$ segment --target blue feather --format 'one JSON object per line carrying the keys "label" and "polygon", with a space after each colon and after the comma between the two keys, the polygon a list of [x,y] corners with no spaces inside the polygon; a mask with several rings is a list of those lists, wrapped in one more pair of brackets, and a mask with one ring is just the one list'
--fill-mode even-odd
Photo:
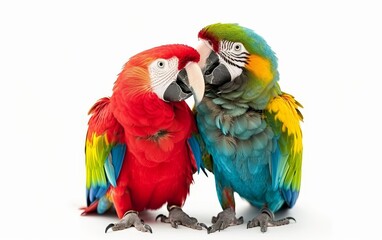
{"label": "blue feather", "polygon": [[117,144],[116,147],[115,145],[111,151],[112,156],[113,154],[113,163],[115,170],[115,178],[117,179],[120,173],[122,166],[122,165],[126,150],[126,145],[124,144]]}
{"label": "blue feather", "polygon": [[94,202],[95,198],[96,200],[95,194],[96,196],[96,192],[98,192],[98,188],[100,187],[96,186],[93,186],[95,187],[91,187],[88,192],[88,195],[90,202]]}
{"label": "blue feather", "polygon": [[99,187],[98,190],[95,195],[95,198],[98,199],[104,195],[104,193],[105,195],[110,184],[109,184],[105,187]]}
{"label": "blue feather", "polygon": [[97,206],[97,213],[99,214],[103,214],[105,212],[111,207],[112,203],[112,202],[109,201],[106,197],[107,196],[102,196],[104,197],[100,198]]}
{"label": "blue feather", "polygon": [[116,187],[116,181],[118,178],[119,174],[121,170],[122,164],[124,157],[126,149],[126,145],[124,144],[117,144],[117,145],[113,147],[104,164],[104,168],[108,179],[112,186]]}
{"label": "blue feather", "polygon": [[[277,167],[281,158],[281,154],[280,149],[279,147],[276,147],[274,152],[272,154],[270,168],[271,168],[272,184],[272,189],[275,190],[278,188],[279,184],[280,172]],[[274,142],[277,141],[275,138]]]}
{"label": "blue feather", "polygon": [[196,162],[198,174],[200,171],[200,169],[201,167],[204,172],[204,168],[202,160],[202,155],[200,147],[198,142],[196,138],[192,136],[188,140],[189,146],[190,146]]}
{"label": "blue feather", "polygon": [[287,203],[290,208],[294,206],[296,202],[299,195],[299,191],[294,191],[290,189],[287,190],[283,189],[283,191],[282,191],[285,202]]}

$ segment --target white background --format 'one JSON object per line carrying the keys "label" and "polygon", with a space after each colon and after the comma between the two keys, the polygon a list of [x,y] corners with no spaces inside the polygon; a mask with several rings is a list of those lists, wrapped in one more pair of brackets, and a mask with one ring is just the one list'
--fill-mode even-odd
{"label": "white background", "polygon": [[[175,1],[15,1],[0,1],[0,123],[1,131],[0,180],[1,184],[0,207],[0,239],[7,239],[234,239],[345,239],[349,237],[369,239],[379,233],[381,193],[381,116],[380,112],[381,60],[381,8],[377,1],[265,1]],[[154,229],[152,235],[132,229],[104,234],[104,226],[117,220],[115,215],[81,217],[79,208],[85,205],[85,184],[84,143],[88,117],[86,112],[99,97],[109,96],[117,75],[129,57],[145,49],[168,43],[183,43],[193,46],[197,44],[197,33],[204,26],[216,22],[235,22],[253,29],[267,40],[279,57],[280,84],[283,90],[292,94],[304,105],[304,154],[302,183],[300,197],[294,208],[277,216],[291,215],[297,219],[297,224],[271,229],[264,235],[257,229],[246,229],[246,223],[258,212],[237,196],[237,215],[245,217],[245,224],[209,235],[204,231],[196,231],[180,227],[174,230],[168,225],[153,221],[158,213],[168,214],[164,208],[144,213],[142,217]],[[185,211],[209,225],[211,217],[220,211],[211,173],[209,179],[202,175],[195,175],[195,182],[184,207]]]}

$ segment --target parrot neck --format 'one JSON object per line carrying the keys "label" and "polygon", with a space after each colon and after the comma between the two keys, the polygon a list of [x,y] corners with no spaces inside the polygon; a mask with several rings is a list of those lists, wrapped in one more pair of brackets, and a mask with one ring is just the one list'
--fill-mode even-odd
{"label": "parrot neck", "polygon": [[193,118],[192,113],[186,102],[165,102],[158,98],[156,94],[151,92],[137,95],[132,99],[123,99],[123,96],[115,96],[111,99],[114,105],[113,113],[118,121],[123,127],[125,135],[125,141],[128,147],[128,151],[132,153],[136,156],[136,160],[142,165],[152,167],[166,162],[170,162],[176,154],[186,146],[186,141],[191,135],[191,133],[196,127],[193,122]]}
{"label": "parrot neck", "polygon": [[188,120],[187,116],[189,108],[185,102],[165,102],[157,97],[155,93],[150,92],[135,96],[134,98],[127,100],[120,96],[116,95],[113,96],[112,101],[114,105],[114,115],[124,128],[125,132],[128,136],[133,136],[134,138],[145,139],[156,142],[167,137],[174,132],[180,131],[186,134],[190,132],[191,123],[186,120]]}
{"label": "parrot neck", "polygon": [[216,87],[209,85],[206,86],[206,96],[216,100],[214,101],[219,101],[219,99],[223,101],[228,101],[231,103],[241,107],[247,107],[258,110],[264,110],[271,99],[276,96],[281,94],[281,91],[276,79],[268,84],[269,85],[264,86],[262,81],[258,80],[252,76],[248,76],[248,74],[242,74],[234,80],[216,88]]}

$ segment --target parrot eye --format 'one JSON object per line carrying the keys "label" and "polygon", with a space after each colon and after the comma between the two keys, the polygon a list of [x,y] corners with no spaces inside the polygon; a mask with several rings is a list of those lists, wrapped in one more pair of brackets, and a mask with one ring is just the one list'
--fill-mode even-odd
{"label": "parrot eye", "polygon": [[163,60],[159,60],[157,63],[158,68],[163,69],[165,66],[165,61]]}
{"label": "parrot eye", "polygon": [[234,51],[238,52],[242,50],[242,44],[240,43],[235,43],[233,46]]}

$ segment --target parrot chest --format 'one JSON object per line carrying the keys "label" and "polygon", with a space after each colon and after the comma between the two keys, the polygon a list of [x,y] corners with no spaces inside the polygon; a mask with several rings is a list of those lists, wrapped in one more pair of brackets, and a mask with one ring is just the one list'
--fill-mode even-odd
{"label": "parrot chest", "polygon": [[[242,107],[233,104],[228,108],[226,108],[212,99],[206,97],[198,107],[198,111],[197,120],[199,129],[208,150],[213,157],[214,167],[214,174],[217,181],[221,181],[223,185],[231,187],[243,197],[247,198],[251,198],[255,201],[260,201],[271,186],[271,179],[269,169],[269,163],[271,158],[271,154],[275,146],[275,141],[273,132],[271,128],[267,123],[261,111],[257,111]],[[233,108],[244,108],[239,110]]]}
{"label": "parrot chest", "polygon": [[157,209],[169,202],[181,206],[186,198],[189,191],[189,187],[192,182],[193,169],[190,157],[188,153],[186,140],[176,143],[172,143],[175,145],[170,149],[156,149],[155,151],[151,148],[129,149],[118,181],[119,186],[123,186],[129,193],[133,209],[140,211],[146,209]]}

